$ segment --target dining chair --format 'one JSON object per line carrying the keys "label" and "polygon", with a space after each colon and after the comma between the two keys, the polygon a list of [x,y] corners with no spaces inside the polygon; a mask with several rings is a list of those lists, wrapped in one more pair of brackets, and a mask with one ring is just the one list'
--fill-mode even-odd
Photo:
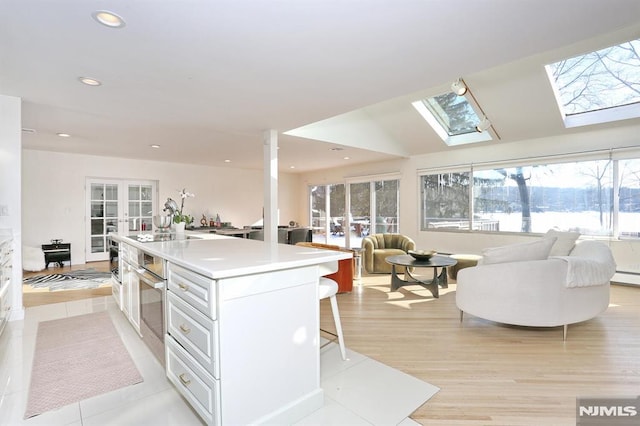
{"label": "dining chair", "polygon": [[260,229],[256,230],[252,230],[248,235],[248,237],[249,239],[258,240],[264,241],[264,230]]}
{"label": "dining chair", "polygon": [[307,228],[297,228],[289,230],[289,244],[295,245],[300,242],[312,242],[311,234],[311,230]]}
{"label": "dining chair", "polygon": [[278,243],[283,244],[288,244],[289,240],[289,229],[279,228],[278,231]]}

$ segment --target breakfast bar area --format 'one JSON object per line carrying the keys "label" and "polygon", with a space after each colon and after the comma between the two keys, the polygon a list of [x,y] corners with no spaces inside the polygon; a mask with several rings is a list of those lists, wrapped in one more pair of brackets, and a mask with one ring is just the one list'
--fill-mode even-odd
{"label": "breakfast bar area", "polygon": [[[324,399],[320,383],[319,316],[318,285],[319,277],[336,268],[338,260],[348,257],[347,253],[208,234],[186,232],[164,241],[147,241],[129,236],[113,235],[121,250],[131,257],[160,259],[165,281],[157,280],[155,304],[161,303],[166,375],[207,424],[291,424],[321,407]],[[139,293],[137,312],[144,311],[146,298],[141,282],[124,273],[122,286],[132,286],[123,294]],[[144,340],[149,330],[138,317],[139,332]]]}

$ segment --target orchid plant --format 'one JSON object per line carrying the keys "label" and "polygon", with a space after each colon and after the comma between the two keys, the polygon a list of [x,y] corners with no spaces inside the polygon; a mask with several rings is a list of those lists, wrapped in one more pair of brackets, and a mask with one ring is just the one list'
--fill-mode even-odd
{"label": "orchid plant", "polygon": [[181,199],[181,203],[180,208],[175,214],[173,219],[174,223],[178,223],[185,222],[188,226],[193,222],[194,218],[191,216],[184,214],[184,205],[185,199],[191,197],[195,197],[195,194],[188,192],[184,188],[179,192]]}

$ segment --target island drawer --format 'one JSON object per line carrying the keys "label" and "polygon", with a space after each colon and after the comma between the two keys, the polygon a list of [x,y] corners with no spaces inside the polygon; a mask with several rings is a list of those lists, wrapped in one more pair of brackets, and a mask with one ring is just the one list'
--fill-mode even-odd
{"label": "island drawer", "polygon": [[216,282],[213,280],[191,271],[171,263],[167,263],[168,277],[168,289],[180,298],[196,309],[212,319],[216,319]]}
{"label": "island drawer", "polygon": [[216,378],[220,377],[218,365],[218,322],[210,319],[200,312],[195,309],[171,292],[167,292],[167,321],[168,333],[177,341],[211,374]]}
{"label": "island drawer", "polygon": [[218,425],[221,423],[220,418],[220,397],[219,382],[211,377],[173,338],[169,337],[166,340],[166,366],[167,376],[177,389],[192,406],[199,415],[206,421],[208,425]]}

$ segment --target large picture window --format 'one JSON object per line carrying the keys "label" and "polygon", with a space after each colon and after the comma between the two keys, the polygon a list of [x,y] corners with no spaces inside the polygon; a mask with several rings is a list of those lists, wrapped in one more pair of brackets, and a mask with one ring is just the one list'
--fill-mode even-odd
{"label": "large picture window", "polygon": [[422,176],[421,182],[422,190],[423,230],[428,229],[469,229],[469,192],[470,172],[461,173],[442,173]]}
{"label": "large picture window", "polygon": [[[584,235],[640,237],[640,160],[616,160],[604,159],[572,162],[471,169],[467,172],[425,174],[421,176],[422,188],[422,230],[463,230],[535,233],[543,233],[552,228],[577,231]],[[618,205],[614,201],[615,194],[619,194]]]}

